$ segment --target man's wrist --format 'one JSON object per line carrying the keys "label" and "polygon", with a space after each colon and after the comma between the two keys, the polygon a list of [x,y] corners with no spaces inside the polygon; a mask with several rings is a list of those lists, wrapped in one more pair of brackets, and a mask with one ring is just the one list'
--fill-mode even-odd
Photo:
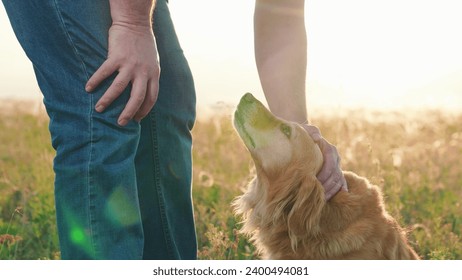
{"label": "man's wrist", "polygon": [[155,0],[110,0],[111,16],[112,17],[113,25],[116,25],[134,28],[151,28],[152,24],[152,12],[154,8],[155,4]]}

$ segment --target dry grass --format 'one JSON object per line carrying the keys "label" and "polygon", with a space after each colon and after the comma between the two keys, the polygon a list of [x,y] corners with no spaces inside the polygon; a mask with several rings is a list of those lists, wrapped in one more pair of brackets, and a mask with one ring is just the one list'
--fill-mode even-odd
{"label": "dry grass", "polygon": [[[311,119],[313,123],[319,126],[325,138],[336,145],[342,157],[342,165],[344,170],[351,170],[383,188],[388,210],[400,223],[408,228],[411,242],[423,259],[462,259],[462,125],[462,114],[444,114],[438,111],[424,111],[411,113],[350,111],[340,115],[330,116],[313,114],[319,117]],[[252,164],[248,154],[231,126],[231,117],[224,116],[197,123],[194,131],[195,185],[194,190],[199,229],[201,257],[208,259],[237,259],[256,258],[254,249],[245,238],[237,236],[234,230],[240,225],[231,214],[230,203],[250,178]]]}
{"label": "dry grass", "polygon": [[[438,111],[410,114],[396,113],[379,113],[354,111],[335,116],[325,116],[314,114],[313,123],[317,124],[326,138],[337,146],[342,157],[344,169],[353,171],[382,187],[385,193],[388,211],[410,230],[409,238],[419,254],[425,259],[462,259],[462,156],[462,114],[454,115],[444,114]],[[54,259],[59,257],[53,202],[53,176],[51,164],[54,153],[49,142],[48,120],[38,105],[20,106],[12,103],[7,110],[3,107],[0,113],[0,215],[0,259]],[[231,118],[227,114],[197,121],[194,130],[194,197],[200,259],[257,259],[255,249],[246,238],[238,233],[239,221],[234,217],[230,204],[250,179],[252,171],[252,161],[231,125]]]}

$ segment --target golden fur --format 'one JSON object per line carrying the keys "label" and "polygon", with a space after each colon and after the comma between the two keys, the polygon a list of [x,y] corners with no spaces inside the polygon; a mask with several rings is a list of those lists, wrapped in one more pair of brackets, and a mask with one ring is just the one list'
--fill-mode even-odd
{"label": "golden fur", "polygon": [[[418,254],[407,244],[406,233],[386,211],[380,189],[352,172],[344,172],[349,191],[341,191],[326,203],[323,188],[315,175],[322,165],[322,157],[317,146],[302,127],[276,118],[266,110],[262,110],[262,104],[246,95],[246,102],[242,101],[235,115],[235,126],[254,159],[257,175],[249,185],[244,194],[235,200],[234,205],[237,214],[243,217],[243,232],[249,235],[264,259],[419,259]],[[287,159],[280,164],[275,155],[288,154]],[[265,119],[264,125],[257,126],[262,120],[255,121],[256,117]],[[286,137],[280,136],[282,130]]]}

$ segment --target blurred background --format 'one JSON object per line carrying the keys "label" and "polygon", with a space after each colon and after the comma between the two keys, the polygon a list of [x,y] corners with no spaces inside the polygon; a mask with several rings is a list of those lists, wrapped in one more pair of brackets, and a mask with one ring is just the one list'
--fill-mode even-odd
{"label": "blurred background", "polygon": [[[460,110],[462,106],[462,39],[460,35],[462,2],[454,0],[348,0],[308,0],[306,4],[306,20],[309,46],[307,87],[309,108],[327,111],[337,111],[343,108],[402,109],[440,108],[446,110]],[[243,93],[250,92],[263,99],[253,55],[253,16],[254,0],[170,0],[170,7],[180,40],[191,66],[196,82],[199,108],[221,103],[236,104]],[[9,24],[3,6],[0,10],[0,62],[0,98],[41,99],[31,66],[16,40]]]}

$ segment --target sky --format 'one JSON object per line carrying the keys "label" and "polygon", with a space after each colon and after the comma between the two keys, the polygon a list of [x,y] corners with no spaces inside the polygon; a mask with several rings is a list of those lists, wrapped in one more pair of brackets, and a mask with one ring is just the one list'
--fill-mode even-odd
{"label": "sky", "polygon": [[[358,107],[375,109],[434,108],[462,111],[462,37],[460,31],[462,24],[462,0],[307,0],[306,5],[306,20],[308,39],[308,63],[307,90],[308,108],[327,110]],[[180,41],[192,69],[196,85],[198,106],[206,106],[221,103],[237,104],[240,97],[246,92],[251,92],[264,102],[264,96],[260,86],[253,53],[253,0],[170,0],[170,9]],[[31,66],[17,42],[9,25],[3,6],[0,9],[0,87],[0,98],[41,98]]]}

